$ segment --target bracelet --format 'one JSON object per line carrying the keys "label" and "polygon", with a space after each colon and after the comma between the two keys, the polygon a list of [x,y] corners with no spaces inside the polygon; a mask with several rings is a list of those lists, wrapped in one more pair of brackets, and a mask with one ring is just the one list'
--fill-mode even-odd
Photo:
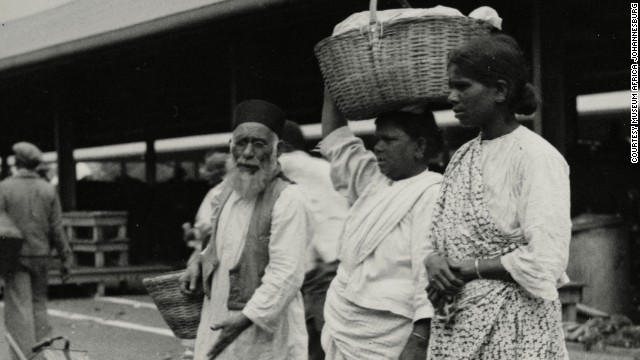
{"label": "bracelet", "polygon": [[483,278],[480,273],[479,268],[479,259],[475,259],[475,262],[474,262],[476,274],[478,279],[483,279]]}
{"label": "bracelet", "polygon": [[415,332],[412,332],[412,335],[428,343],[428,339],[425,337]]}

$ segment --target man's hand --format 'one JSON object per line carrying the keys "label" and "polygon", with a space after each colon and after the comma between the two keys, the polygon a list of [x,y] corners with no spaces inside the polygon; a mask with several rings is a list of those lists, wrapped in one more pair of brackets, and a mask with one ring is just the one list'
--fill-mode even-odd
{"label": "man's hand", "polygon": [[452,296],[458,293],[458,292],[464,285],[464,281],[452,272],[451,265],[455,264],[449,259],[441,256],[436,253],[432,253],[426,257],[424,263],[428,277],[429,285],[442,294]]}
{"label": "man's hand", "polygon": [[253,324],[252,321],[241,313],[238,314],[220,323],[211,326],[211,330],[222,330],[216,342],[207,354],[209,360],[215,359],[221,352],[239,336],[242,332]]}
{"label": "man's hand", "polygon": [[201,268],[199,259],[195,259],[192,261],[190,261],[187,267],[184,272],[179,279],[180,287],[181,292],[187,295],[191,295],[195,294],[200,280],[201,274]]}
{"label": "man's hand", "polygon": [[73,266],[73,259],[72,255],[69,255],[63,259],[61,264],[60,271],[61,278],[61,282],[64,283],[68,281],[70,277],[70,270]]}

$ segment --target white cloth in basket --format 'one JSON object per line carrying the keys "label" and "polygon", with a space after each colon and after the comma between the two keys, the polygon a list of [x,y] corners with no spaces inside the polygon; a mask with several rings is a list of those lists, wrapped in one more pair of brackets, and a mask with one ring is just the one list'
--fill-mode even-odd
{"label": "white cloth in basket", "polygon": [[[432,8],[406,8],[377,11],[378,22],[385,23],[394,20],[409,18],[414,18],[430,16],[445,16],[460,17],[464,16],[459,10],[449,7],[439,5]],[[340,23],[336,25],[332,35],[335,36],[349,31],[355,29],[359,29],[368,25],[370,20],[370,11],[364,11],[353,14]],[[483,6],[470,13],[469,17],[486,21],[495,27],[501,29],[502,20],[494,9],[486,6]]]}

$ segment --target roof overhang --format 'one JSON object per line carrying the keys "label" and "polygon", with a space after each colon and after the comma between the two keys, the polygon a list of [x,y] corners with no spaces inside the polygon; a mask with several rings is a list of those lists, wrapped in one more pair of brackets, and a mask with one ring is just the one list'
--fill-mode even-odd
{"label": "roof overhang", "polygon": [[166,0],[72,0],[66,4],[28,16],[3,23],[0,28],[0,72],[4,72],[64,58],[70,56],[114,45],[209,22],[221,20],[237,15],[243,15],[300,1],[301,0],[184,0],[180,1]]}

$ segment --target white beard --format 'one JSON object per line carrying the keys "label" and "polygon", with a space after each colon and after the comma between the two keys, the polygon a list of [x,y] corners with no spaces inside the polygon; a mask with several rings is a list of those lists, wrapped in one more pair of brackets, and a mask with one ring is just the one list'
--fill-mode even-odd
{"label": "white beard", "polygon": [[277,169],[277,157],[273,157],[266,166],[261,166],[259,170],[252,174],[240,170],[237,166],[236,161],[232,159],[230,168],[226,176],[226,180],[229,181],[234,191],[242,198],[248,200],[252,199],[256,197],[265,190],[274,173]]}

